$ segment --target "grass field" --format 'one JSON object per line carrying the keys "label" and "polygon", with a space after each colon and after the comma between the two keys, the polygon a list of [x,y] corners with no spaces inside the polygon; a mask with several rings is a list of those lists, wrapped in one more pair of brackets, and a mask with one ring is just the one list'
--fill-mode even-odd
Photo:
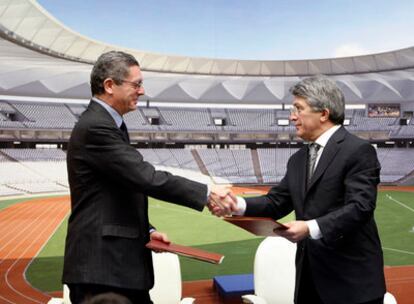
{"label": "grass field", "polygon": [[387,191],[379,192],[377,202],[377,208],[375,216],[379,230],[383,248],[385,265],[395,266],[398,265],[414,265],[414,193],[407,192]]}
{"label": "grass field", "polygon": [[[150,201],[150,216],[152,224],[159,230],[168,233],[170,239],[174,242],[224,254],[226,256],[222,265],[214,265],[185,258],[181,258],[183,280],[189,280],[210,279],[216,275],[242,273],[251,273],[256,249],[262,239],[240,229],[212,216],[206,211],[200,213],[189,209],[154,200]],[[385,264],[390,266],[401,265],[414,265],[414,193],[391,191],[379,192],[377,204],[376,218],[384,250]],[[60,279],[62,267],[64,238],[67,222],[65,221],[50,240],[39,255],[30,266],[26,275],[29,282],[36,287],[45,291],[61,290]],[[290,219],[292,215],[282,220],[286,221]]]}

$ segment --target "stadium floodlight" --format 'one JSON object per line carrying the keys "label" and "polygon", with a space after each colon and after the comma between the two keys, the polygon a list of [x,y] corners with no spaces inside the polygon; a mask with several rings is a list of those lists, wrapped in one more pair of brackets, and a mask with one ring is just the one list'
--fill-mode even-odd
{"label": "stadium floodlight", "polygon": [[225,126],[226,124],[226,119],[224,118],[214,118],[214,125],[217,126]]}
{"label": "stadium floodlight", "polygon": [[404,126],[408,125],[409,123],[409,119],[405,118],[400,118],[399,123],[399,125]]}
{"label": "stadium floodlight", "polygon": [[148,119],[151,125],[159,125],[160,123],[159,117],[148,117]]}

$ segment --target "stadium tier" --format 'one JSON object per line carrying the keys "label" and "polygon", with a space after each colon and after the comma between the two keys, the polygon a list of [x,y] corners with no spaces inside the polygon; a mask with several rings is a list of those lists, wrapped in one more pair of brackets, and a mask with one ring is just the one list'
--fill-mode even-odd
{"label": "stadium tier", "polygon": [[[277,184],[285,174],[287,161],[292,154],[296,152],[298,148],[277,148],[239,149],[165,149],[138,149],[146,161],[163,168],[182,169],[190,176],[192,172],[205,174],[213,181],[220,183],[224,182],[234,184]],[[8,196],[28,193],[63,192],[68,192],[66,166],[66,153],[60,149],[0,149],[0,196]],[[381,182],[386,183],[395,183],[413,176],[414,170],[414,149],[400,148],[378,148],[377,152],[381,165]]]}
{"label": "stadium tier", "polygon": [[[139,136],[149,139],[156,132],[171,135],[157,138],[162,140],[169,141],[171,136],[177,138],[183,137],[183,141],[188,141],[188,132],[208,134],[207,139],[213,139],[215,134],[230,134],[227,138],[232,137],[232,141],[243,140],[243,136],[238,135],[253,133],[260,135],[255,138],[244,137],[244,141],[272,141],[276,138],[280,140],[294,140],[295,128],[291,123],[279,125],[279,120],[289,120],[289,111],[282,109],[223,109],[219,114],[215,108],[178,108],[157,106],[159,107],[141,107],[125,116],[125,120],[132,137]],[[81,104],[13,101],[9,100],[0,100],[0,137],[4,140],[21,140],[28,136],[26,131],[33,130],[43,139],[62,139],[62,133],[53,133],[53,131],[71,131],[78,118],[86,108],[87,103]],[[414,121],[411,116],[394,115],[390,117],[384,116],[369,117],[366,109],[347,109],[346,116],[348,130],[362,137],[369,139],[409,139],[414,137]],[[219,116],[220,124],[216,121]]]}
{"label": "stadium tier", "polygon": [[0,149],[0,161],[2,169],[0,175],[0,195],[11,195],[27,193],[31,194],[51,192],[68,192],[66,165],[66,155],[62,150],[56,149]]}

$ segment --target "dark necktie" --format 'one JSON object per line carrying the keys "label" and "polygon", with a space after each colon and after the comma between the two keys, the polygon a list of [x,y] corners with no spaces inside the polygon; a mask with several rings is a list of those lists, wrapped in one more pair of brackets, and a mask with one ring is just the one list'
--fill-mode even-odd
{"label": "dark necktie", "polygon": [[123,121],[120,127],[120,129],[122,132],[125,140],[129,143],[130,143],[128,131],[125,123],[123,122],[125,121]]}
{"label": "dark necktie", "polygon": [[309,185],[313,174],[315,169],[315,165],[318,153],[318,149],[319,150],[321,146],[319,144],[315,143],[311,143],[310,145],[309,143],[309,149],[308,168],[308,175],[307,184]]}

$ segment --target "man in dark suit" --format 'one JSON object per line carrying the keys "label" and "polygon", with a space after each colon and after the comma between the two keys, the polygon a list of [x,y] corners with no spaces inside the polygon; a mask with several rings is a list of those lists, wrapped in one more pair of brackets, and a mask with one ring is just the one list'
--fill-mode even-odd
{"label": "man in dark suit", "polygon": [[[286,176],[264,196],[244,199],[237,196],[239,210],[236,214],[250,216],[280,218],[295,210],[296,220],[288,223],[289,229],[277,233],[297,244],[295,303],[355,304],[360,303],[383,303],[385,284],[383,269],[383,255],[374,216],[380,168],[375,149],[370,143],[351,134],[342,126],[344,119],[344,95],[334,82],[321,76],[304,79],[290,89],[294,99],[290,119],[295,125],[299,137],[309,142],[288,160]],[[218,215],[223,214],[214,210],[213,204],[211,210]]]}
{"label": "man in dark suit", "polygon": [[125,53],[112,51],[104,54],[99,57],[91,72],[91,88],[93,97],[87,109],[82,115],[72,132],[67,154],[67,161],[72,210],[69,220],[64,259],[63,282],[69,286],[72,304],[77,304],[97,294],[112,292],[126,296],[132,303],[152,303],[148,294],[154,283],[151,253],[144,245],[151,239],[157,239],[168,242],[167,236],[155,230],[150,224],[148,218],[148,196],[171,202],[201,211],[209,199],[218,203],[225,209],[229,209],[232,202],[226,195],[228,189],[213,185],[209,186],[161,171],[157,171],[151,164],[145,162],[141,154],[129,144],[129,137],[122,115],[137,108],[138,97],[144,94],[143,80],[139,65],[133,56]]}

